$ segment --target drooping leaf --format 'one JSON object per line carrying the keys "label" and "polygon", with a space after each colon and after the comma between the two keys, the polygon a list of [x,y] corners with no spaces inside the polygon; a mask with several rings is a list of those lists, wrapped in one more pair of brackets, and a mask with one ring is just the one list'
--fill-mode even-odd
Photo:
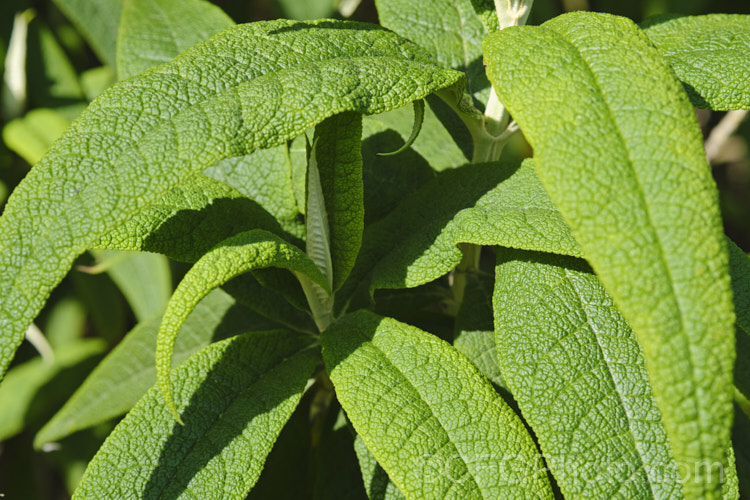
{"label": "drooping leaf", "polygon": [[[572,230],[585,255],[635,333],[644,353],[652,386],[677,463],[726,463],[725,445],[729,439],[734,351],[732,302],[716,191],[706,159],[694,111],[669,65],[632,21],[612,16],[580,12],[561,16],[540,27],[509,28],[493,34],[484,42],[490,80],[534,149],[537,174]],[[683,482],[686,497],[719,497],[720,487],[717,477],[700,470]]]}
{"label": "drooping leaf", "polygon": [[361,140],[362,136],[362,118],[360,113],[343,113],[327,119],[315,127],[315,155],[328,221],[333,278],[332,289],[336,290],[344,283],[355,262],[362,240],[364,221]]}
{"label": "drooping leaf", "polygon": [[377,113],[398,107],[443,88],[455,98],[461,90],[462,74],[436,66],[418,47],[387,31],[366,24],[331,21],[300,23],[280,20],[232,27],[187,51],[174,61],[118,84],[97,98],[12,194],[0,223],[1,244],[0,265],[5,271],[0,278],[0,331],[0,372],[6,368],[27,324],[37,313],[51,289],[61,279],[77,255],[193,175],[218,160],[285,143],[327,117],[346,111]]}
{"label": "drooping leaf", "polygon": [[133,310],[135,316],[138,321],[144,320],[155,313],[163,311],[172,291],[172,278],[168,260],[164,256],[147,253],[129,253],[101,250],[93,252],[100,261],[114,260],[113,264],[107,268],[107,272],[124,296]]}
{"label": "drooping leaf", "polygon": [[165,405],[158,387],[152,388],[117,426],[89,465],[73,498],[175,498],[184,494],[203,499],[243,499],[257,479],[276,438],[296,406],[319,358],[319,351],[309,347],[309,338],[282,331],[252,333],[215,343],[198,352],[178,367],[174,383],[177,406],[186,425],[180,425]]}
{"label": "drooping leaf", "polygon": [[[0,414],[0,442],[12,437],[30,424],[39,425],[39,414],[32,415],[35,406],[53,405],[53,408],[47,407],[43,409],[48,412],[54,411],[54,404],[60,404],[65,399],[65,394],[60,394],[60,387],[56,387],[56,393],[43,394],[44,387],[67,371],[86,361],[96,362],[95,358],[105,350],[106,344],[99,339],[86,339],[56,350],[54,360],[48,363],[39,358],[32,359],[9,370],[0,387],[0,400],[3,410]],[[86,375],[79,375],[78,382]]]}
{"label": "drooping leaf", "polygon": [[175,291],[167,306],[157,338],[156,359],[157,379],[167,405],[176,414],[171,395],[170,375],[175,341],[182,325],[190,313],[203,298],[212,290],[238,275],[257,269],[272,267],[287,269],[305,276],[330,293],[329,285],[324,276],[312,261],[298,248],[272,234],[262,230],[252,230],[234,236],[223,241],[201,258],[184,277]]}
{"label": "drooping leaf", "polygon": [[171,60],[181,52],[200,42],[208,39],[220,31],[235,24],[219,7],[203,0],[128,0],[123,5],[117,38],[117,71],[120,79],[124,79]]}
{"label": "drooping leaf", "polygon": [[750,23],[750,15],[713,14],[702,16],[663,16],[644,22],[644,31],[651,41],[668,61],[681,81],[694,106],[717,110],[750,109]]}
{"label": "drooping leaf", "polygon": [[414,327],[364,311],[342,317],[322,334],[323,357],[338,398],[358,433],[394,482],[408,498],[443,498],[447,495],[463,498],[552,498],[552,492],[534,442],[513,410],[507,406],[472,364],[448,344]]}
{"label": "drooping leaf", "polygon": [[[99,365],[59,411],[36,435],[34,444],[37,448],[78,431],[101,423],[125,413],[139,400],[156,381],[154,349],[161,320],[161,314],[156,314],[138,324]],[[247,332],[274,329],[276,325],[259,317],[246,308],[239,305],[226,293],[220,290],[214,290],[199,303],[183,324],[173,350],[173,364],[180,363],[209,343]]]}
{"label": "drooping leaf", "polygon": [[116,47],[118,28],[123,7],[123,0],[54,0],[55,5],[67,16],[85,38],[102,62],[113,68],[116,68]]}
{"label": "drooping leaf", "polygon": [[586,270],[586,264],[578,260],[544,254],[499,249],[494,301],[497,354],[501,373],[527,421],[534,431],[552,473],[566,498],[611,498],[621,495],[627,498],[681,498],[681,487],[660,412],[652,396],[642,354],[632,332],[595,276]]}
{"label": "drooping leaf", "polygon": [[462,71],[467,74],[467,92],[478,97],[481,102],[486,102],[489,86],[483,67],[481,43],[487,33],[472,7],[471,0],[376,0],[379,21],[384,26],[413,41],[430,52],[440,64]]}
{"label": "drooping leaf", "polygon": [[414,287],[431,281],[447,273],[460,262],[462,253],[456,244],[463,243],[503,246],[565,254],[581,255],[563,219],[548,197],[536,176],[532,162],[527,160],[522,165],[503,163],[471,165],[444,172],[406,200],[385,218],[366,230],[362,249],[350,285],[371,273],[370,288],[393,288]]}
{"label": "drooping leaf", "polygon": [[354,447],[360,467],[367,495],[370,500],[405,500],[404,496],[395,484],[390,479],[385,471],[379,464],[367,447],[361,437],[357,435],[354,442]]}

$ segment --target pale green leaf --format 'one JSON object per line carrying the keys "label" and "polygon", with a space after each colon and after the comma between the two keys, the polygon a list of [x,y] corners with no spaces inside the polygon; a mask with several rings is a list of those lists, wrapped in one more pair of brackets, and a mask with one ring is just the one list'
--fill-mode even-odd
{"label": "pale green leaf", "polygon": [[152,388],[115,429],[89,465],[73,498],[158,498],[243,499],[257,479],[275,440],[299,401],[308,379],[319,360],[319,352],[309,347],[309,339],[282,331],[272,331],[247,334],[213,344],[198,352],[176,369],[174,383],[177,406],[186,425],[180,425],[165,405],[158,387]]}
{"label": "pale green leaf", "polygon": [[679,477],[659,410],[652,396],[642,354],[632,332],[597,279],[582,261],[545,254],[499,249],[494,299],[497,353],[500,369],[528,424],[532,427],[552,473],[566,498],[681,498]]}
{"label": "pale green leaf", "polygon": [[399,107],[443,88],[455,98],[461,93],[462,74],[436,66],[421,49],[392,33],[371,25],[333,21],[305,23],[280,20],[233,27],[194,47],[171,62],[121,82],[98,97],[17,188],[8,203],[0,223],[3,239],[0,251],[0,267],[5,270],[0,277],[0,372],[5,370],[28,323],[36,315],[52,287],[61,280],[76,256],[189,178],[220,159],[282,144],[328,117],[346,111],[376,113]]}
{"label": "pale green leaf", "polygon": [[170,374],[175,341],[181,326],[194,308],[211,290],[225,283],[235,276],[257,269],[276,267],[286,269],[306,276],[330,294],[330,287],[323,275],[313,262],[298,248],[263,230],[252,230],[234,236],[223,241],[197,261],[179,284],[168,304],[161,325],[157,340],[156,355],[157,379],[165,400],[170,409],[175,412],[171,395]]}
{"label": "pale green leaf", "polygon": [[168,260],[164,256],[147,253],[135,253],[101,250],[92,252],[100,262],[110,260],[114,262],[107,268],[107,272],[129,303],[137,320],[141,321],[155,313],[163,311],[172,292],[172,278]]}
{"label": "pale green leaf", "polygon": [[[100,339],[85,339],[54,351],[54,361],[49,363],[44,361],[40,358],[36,358],[14,367],[8,372],[0,387],[0,407],[4,409],[0,414],[0,441],[3,441],[22,431],[26,425],[30,424],[31,419],[29,413],[34,405],[50,404],[56,399],[58,405],[64,400],[65,394],[54,394],[43,396],[40,391],[48,384],[66,371],[87,360],[91,361],[105,350],[106,344]],[[41,396],[47,401],[38,401]]]}
{"label": "pale green leaf", "polygon": [[521,165],[505,163],[470,165],[440,173],[437,178],[408,198],[384,219],[367,228],[360,256],[353,274],[358,280],[371,273],[371,288],[393,288],[414,287],[431,281],[447,273],[461,261],[462,254],[457,243],[472,243],[482,245],[495,245],[566,254],[581,255],[565,223],[537,179],[531,160]]}
{"label": "pale green leaf", "polygon": [[704,16],[664,17],[648,20],[644,24],[644,31],[650,40],[668,61],[683,84],[693,104],[697,107],[717,110],[750,109],[750,16],[746,15],[713,14]]}
{"label": "pale green leaf", "polygon": [[300,214],[305,212],[298,207],[292,180],[292,160],[288,144],[258,151],[249,155],[222,160],[205,170],[203,174],[209,177],[223,182],[258,204],[275,218],[286,233],[300,239],[304,238],[305,230]]}
{"label": "pale green leaf", "polygon": [[85,71],[80,74],[80,83],[85,97],[87,101],[92,101],[108,87],[115,83],[116,79],[114,74],[114,70],[108,66],[99,66]]}
{"label": "pale green leaf", "polygon": [[169,61],[183,51],[198,43],[206,40],[218,32],[235,24],[220,8],[204,0],[127,0],[123,5],[117,38],[117,71],[120,79],[125,79],[155,66]]}
{"label": "pale green leaf", "polygon": [[323,357],[338,398],[355,428],[373,454],[407,498],[552,498],[552,492],[540,457],[533,441],[520,420],[470,362],[448,344],[416,328],[364,311],[342,317],[322,334]]}
{"label": "pale green leaf", "polygon": [[[35,437],[35,448],[58,440],[80,430],[96,425],[123,414],[131,408],[156,381],[154,349],[161,320],[161,314],[156,314],[138,324],[99,365],[66,403]],[[201,348],[212,342],[250,331],[269,330],[278,326],[238,304],[227,293],[215,289],[200,302],[182,325],[173,350],[173,364],[180,363]]]}
{"label": "pale green leaf", "polygon": [[244,197],[236,190],[219,181],[213,180],[201,175],[196,175],[172,190],[131,219],[103,236],[93,247],[105,249],[143,251],[161,253],[176,260],[194,262],[219,242],[237,233],[251,229],[263,229],[281,236],[292,238],[284,232],[277,221],[257,203]]}
{"label": "pale green leaf", "polygon": [[[729,441],[734,353],[733,316],[726,254],[715,186],[705,156],[695,113],[669,65],[632,21],[608,15],[581,12],[560,16],[540,27],[509,28],[493,34],[484,42],[488,73],[499,97],[516,120],[534,149],[537,174],[555,205],[560,209],[585,255],[635,333],[644,352],[653,393],[661,411],[677,463],[726,463],[724,443]],[[701,470],[684,481],[686,497],[718,497],[721,488],[716,476]]]}
{"label": "pale green leaf", "polygon": [[[362,240],[364,219],[361,141],[362,137],[362,118],[360,113],[344,113],[328,118],[316,126],[314,151],[328,223],[330,247],[330,257],[332,264],[332,289],[336,290],[344,283],[355,262]],[[311,239],[308,231],[308,245]],[[307,217],[312,216],[308,210]]]}
{"label": "pale green leaf", "polygon": [[54,109],[40,108],[29,112],[21,118],[17,118],[7,123],[2,130],[3,139],[8,148],[20,156],[30,165],[34,165],[41,159],[52,143],[60,137],[70,124],[70,121]]}
{"label": "pale green leaf", "polygon": [[56,5],[80,31],[102,62],[113,68],[116,68],[116,42],[121,13],[123,6],[123,0],[53,0]]}
{"label": "pale green leaf", "polygon": [[379,20],[382,25],[413,41],[430,52],[440,64],[465,72],[467,76],[467,91],[485,103],[488,95],[489,85],[483,68],[481,42],[487,33],[472,7],[471,0],[376,0]]}
{"label": "pale green leaf", "polygon": [[413,102],[414,116],[412,130],[409,136],[401,147],[394,151],[378,153],[382,156],[390,156],[397,155],[410,148],[419,135],[423,124],[425,109],[425,104],[424,100],[419,100]]}
{"label": "pale green leaf", "polygon": [[354,442],[354,447],[361,470],[363,481],[369,500],[404,500],[405,498],[398,488],[390,479],[385,471],[379,464],[367,447],[361,437],[357,435]]}

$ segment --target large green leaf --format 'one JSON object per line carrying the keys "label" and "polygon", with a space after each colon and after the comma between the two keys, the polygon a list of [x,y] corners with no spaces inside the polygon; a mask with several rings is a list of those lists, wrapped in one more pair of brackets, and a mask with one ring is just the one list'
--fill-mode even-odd
{"label": "large green leaf", "polygon": [[315,129],[315,145],[314,149],[328,221],[334,290],[338,289],[345,281],[355,262],[362,240],[364,221],[361,140],[362,138],[362,116],[357,113],[343,113],[324,120]]}
{"label": "large green leaf", "polygon": [[644,25],[644,31],[651,41],[669,62],[696,107],[718,110],[750,109],[750,20],[750,15],[713,14],[704,16],[662,17],[646,21]]}
{"label": "large green leaf", "polygon": [[[568,223],[584,254],[634,331],[643,350],[653,390],[678,464],[725,463],[731,421],[732,375],[734,356],[733,316],[726,253],[716,191],[702,145],[702,139],[693,109],[667,62],[629,19],[593,13],[574,13],[554,19],[541,27],[510,28],[493,34],[484,42],[488,73],[501,101],[508,107],[534,149],[537,173],[547,192]],[[718,497],[721,488],[716,476],[700,469],[684,481],[686,497]]]}
{"label": "large green leaf", "polygon": [[642,354],[632,332],[597,279],[582,261],[553,255],[498,249],[494,302],[497,352],[501,373],[528,423],[533,428],[551,471],[566,498],[613,498],[620,495],[626,498],[674,498],[682,496],[679,479],[659,410],[652,396]]}
{"label": "large green leaf", "polygon": [[118,28],[123,7],[123,0],[54,0],[55,4],[72,22],[86,39],[103,63],[116,68],[116,47]]}
{"label": "large green leaf", "polygon": [[414,327],[362,311],[341,318],[322,334],[323,357],[338,398],[358,433],[394,482],[407,498],[552,498],[552,491],[535,444],[520,420],[470,362],[447,343]]}
{"label": "large green leaf", "polygon": [[236,190],[221,182],[197,174],[172,190],[137,215],[103,236],[92,246],[96,248],[141,251],[161,253],[176,260],[194,262],[219,242],[237,233],[252,229],[262,229],[292,239],[281,227],[278,221],[255,202],[246,198]]}
{"label": "large green leaf", "polygon": [[379,464],[367,447],[361,437],[357,435],[354,442],[354,447],[361,470],[364,483],[365,489],[370,500],[403,500],[405,498],[398,488],[390,479],[385,471]]}
{"label": "large green leaf", "polygon": [[[156,375],[154,349],[162,315],[156,314],[138,324],[99,365],[49,422],[41,429],[35,438],[35,448],[57,440],[78,431],[96,425],[125,413],[156,383]],[[276,328],[274,324],[259,317],[251,311],[235,302],[233,298],[221,290],[214,290],[201,301],[183,324],[173,350],[173,364],[180,363],[201,348],[212,342],[224,339],[237,334]]]}
{"label": "large green leaf", "polygon": [[288,269],[296,274],[305,276],[330,293],[330,289],[326,279],[310,258],[298,248],[263,230],[253,230],[236,235],[221,242],[213,249],[200,258],[185,276],[175,291],[166,308],[157,339],[156,354],[157,379],[167,405],[175,412],[171,395],[170,375],[175,341],[183,323],[196,306],[210,291],[237,276],[252,270],[273,267]]}
{"label": "large green leaf", "polygon": [[77,255],[194,174],[222,159],[285,143],[327,117],[350,110],[368,114],[390,110],[443,88],[456,98],[462,87],[462,74],[436,66],[419,48],[392,33],[367,24],[330,21],[307,23],[280,20],[233,27],[183,53],[173,61],[122,82],[100,95],[21,183],[10,198],[0,224],[0,267],[5,269],[0,278],[0,372],[5,370],[26,326],[37,313],[52,287],[60,281]]}
{"label": "large green leaf", "polygon": [[235,24],[220,8],[204,0],[127,0],[123,6],[117,39],[117,71],[120,79],[125,79],[157,65],[171,60],[178,54],[199,42],[206,40],[218,32]]}
{"label": "large green leaf", "polygon": [[152,388],[115,429],[89,465],[73,498],[176,498],[183,495],[204,499],[243,499],[257,479],[276,438],[296,406],[319,358],[319,351],[309,347],[309,339],[282,331],[272,331],[247,334],[210,345],[189,358],[175,371],[175,394],[180,414],[187,425],[180,425],[165,405],[158,387]]}
{"label": "large green leaf", "polygon": [[565,223],[538,180],[531,161],[526,161],[522,165],[505,163],[470,165],[440,173],[436,178],[407,199],[385,218],[367,229],[362,248],[350,285],[371,273],[371,288],[393,288],[414,287],[431,281],[447,273],[461,261],[462,253],[457,243],[472,243],[482,245],[495,245],[566,254],[580,255],[580,251]]}
{"label": "large green leaf", "polygon": [[482,60],[481,42],[487,33],[475,12],[470,0],[376,0],[379,20],[382,25],[415,42],[427,50],[443,65],[465,72],[467,76],[467,89],[472,95],[483,94],[481,101],[485,102],[488,94],[489,84],[485,75]]}

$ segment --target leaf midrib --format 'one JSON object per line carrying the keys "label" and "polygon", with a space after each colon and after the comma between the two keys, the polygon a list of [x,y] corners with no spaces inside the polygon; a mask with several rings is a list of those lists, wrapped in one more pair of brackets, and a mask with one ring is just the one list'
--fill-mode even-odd
{"label": "leaf midrib", "polygon": [[[679,296],[676,294],[671,270],[666,261],[660,232],[656,230],[651,213],[651,207],[646,201],[643,186],[634,165],[630,150],[610,105],[604,94],[602,87],[592,67],[579,49],[560,32],[553,30],[571,47],[575,50],[583,64],[588,68],[590,75],[612,124],[620,144],[627,157],[627,164],[637,188],[637,194],[647,218],[647,224],[651,234],[655,238],[658,251],[658,261],[667,278],[666,282],[669,288],[670,294],[669,300],[674,303],[678,312],[679,330],[676,335],[686,332],[683,309]],[[705,430],[701,417],[701,412],[694,398],[690,400],[696,416],[696,421],[700,429]],[[695,367],[693,349],[694,342],[689,342],[687,348],[683,350],[691,367]],[[697,439],[701,456],[706,456],[703,440]],[[698,385],[691,370],[691,381],[694,386]]]}
{"label": "leaf midrib", "polygon": [[[448,439],[451,446],[462,460],[469,476],[476,487],[477,491],[484,495],[483,489],[479,485],[469,464],[466,460],[464,456],[454,443],[452,433],[445,428],[441,420],[437,416],[433,407],[412,382],[405,372],[398,367],[383,350],[378,347],[371,339],[359,333],[359,336],[365,340],[362,344],[367,344],[377,351],[402,378],[405,382],[414,392],[420,396],[420,399],[430,411],[431,415],[439,425]],[[392,353],[396,353],[406,346],[401,346]],[[369,436],[362,435],[363,440],[369,440]],[[397,484],[400,490],[405,491],[401,484]],[[380,396],[380,400],[385,396]],[[488,497],[481,496],[483,499]],[[394,483],[397,481],[393,479]]]}
{"label": "leaf midrib", "polygon": [[[166,489],[170,486],[175,475],[181,470],[181,466],[192,453],[193,449],[201,442],[208,432],[215,428],[216,424],[224,419],[224,415],[228,409],[232,406],[247,392],[264,382],[269,373],[280,367],[296,356],[314,347],[313,345],[304,345],[299,349],[283,357],[279,362],[272,365],[266,370],[259,374],[256,380],[246,387],[237,392],[227,400],[227,404],[221,406],[221,411],[216,413],[217,418],[198,436],[193,441],[189,447],[185,449],[183,456],[178,464],[175,465],[169,475],[162,482],[163,486],[158,494],[157,499],[162,499]],[[213,382],[227,389],[232,389],[231,387],[220,380],[212,379]],[[273,384],[262,384],[263,387]],[[176,421],[174,425],[179,425]],[[204,378],[204,382],[208,380]]]}

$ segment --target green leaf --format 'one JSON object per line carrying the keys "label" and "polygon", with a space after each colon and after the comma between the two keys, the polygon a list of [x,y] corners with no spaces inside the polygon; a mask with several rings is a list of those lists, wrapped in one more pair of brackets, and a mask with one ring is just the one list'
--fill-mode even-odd
{"label": "green leaf", "polygon": [[195,175],[125,223],[106,234],[92,246],[105,249],[142,251],[161,253],[175,260],[194,262],[221,241],[237,233],[252,229],[263,229],[281,236],[291,237],[284,232],[277,221],[258,204],[244,197],[236,190],[221,182],[210,179],[202,175]]}
{"label": "green leaf", "polygon": [[373,114],[398,107],[442,89],[457,98],[462,88],[462,74],[436,66],[418,47],[387,31],[366,24],[331,21],[305,23],[280,20],[232,27],[187,51],[173,61],[116,85],[97,98],[24,180],[9,199],[0,226],[3,239],[0,251],[0,267],[5,270],[0,278],[0,373],[6,369],[28,323],[37,313],[52,287],[60,281],[77,255],[197,173],[219,160],[282,144],[330,116],[347,111]]}
{"label": "green leaf", "polygon": [[727,238],[727,246],[729,253],[729,262],[736,317],[736,348],[737,354],[734,379],[737,388],[746,398],[750,398],[750,257],[735,244]]}
{"label": "green leaf", "polygon": [[[500,99],[515,118],[535,151],[536,171],[555,205],[559,208],[587,258],[636,335],[643,350],[654,395],[662,414],[676,462],[685,464],[716,463],[726,466],[725,445],[729,440],[734,352],[732,302],[716,189],[706,159],[694,111],[670,67],[631,20],[592,13],[573,13],[551,20],[542,27],[510,28],[491,35],[484,44],[488,73]],[[683,482],[686,497],[718,497],[721,491],[717,477],[700,470]]]}
{"label": "green leaf", "polygon": [[[26,74],[29,100],[32,107],[59,108],[82,102],[83,94],[75,68],[53,33],[48,26],[44,24],[40,17],[36,17],[30,21],[28,28],[26,62]],[[75,118],[75,114],[69,118]]]}
{"label": "green leaf", "polygon": [[494,281],[493,276],[478,272],[468,273],[466,287],[461,305],[455,320],[455,335],[453,344],[456,349],[465,355],[496,388],[507,390],[507,386],[502,376],[498,362],[497,346],[495,342],[493,308],[492,300]]}
{"label": "green leaf", "polygon": [[32,359],[9,370],[0,387],[0,404],[3,410],[0,414],[0,442],[12,437],[23,430],[27,425],[35,424],[39,417],[39,405],[46,405],[45,410],[49,411],[48,406],[61,403],[68,394],[60,393],[60,387],[56,387],[56,392],[44,394],[44,387],[80,364],[99,356],[106,349],[106,344],[99,339],[85,339],[68,346],[55,350],[54,362],[48,363],[39,358]]}
{"label": "green leaf", "polygon": [[352,276],[358,281],[371,272],[371,288],[393,288],[414,287],[431,281],[447,273],[461,261],[462,253],[457,243],[472,243],[482,245],[496,245],[566,254],[581,255],[567,226],[537,179],[531,160],[520,165],[505,163],[470,165],[440,173],[438,177],[407,199],[384,219],[366,229],[362,251]]}
{"label": "green leaf", "polygon": [[379,21],[384,26],[413,41],[430,52],[440,64],[467,73],[467,91],[485,103],[488,95],[489,85],[483,68],[481,42],[487,33],[475,12],[470,0],[375,0]]}
{"label": "green leaf", "polygon": [[[157,314],[137,324],[99,365],[59,411],[36,435],[34,444],[37,449],[49,442],[57,441],[75,432],[101,423],[125,413],[156,383],[154,348],[162,316]],[[237,304],[233,298],[221,290],[214,290],[200,302],[182,325],[173,350],[173,365],[181,362],[200,349],[212,342],[250,331],[268,330],[277,327],[274,323],[264,320],[246,308]]]}
{"label": "green leaf", "polygon": [[163,311],[168,301],[172,291],[172,278],[168,260],[163,256],[146,253],[127,253],[103,250],[92,252],[100,262],[100,266],[111,259],[112,265],[108,266],[107,271],[132,308],[137,321],[143,320],[155,313]]}
{"label": "green leaf", "polygon": [[234,25],[234,21],[218,7],[203,0],[129,0],[123,4],[117,40],[117,71],[120,79],[125,79],[155,66],[169,61],[183,51],[224,29]]}
{"label": "green leaf", "polygon": [[115,429],[89,465],[73,498],[176,498],[183,494],[205,499],[243,499],[257,479],[275,440],[299,401],[308,379],[319,360],[319,351],[309,348],[309,339],[283,331],[250,333],[210,345],[188,359],[175,372],[175,394],[178,408],[186,425],[180,425],[165,405],[158,387],[152,388]]}
{"label": "green leaf", "polygon": [[114,68],[116,67],[116,47],[118,28],[123,7],[123,0],[54,0],[55,5],[65,14],[85,38],[102,62]]}
{"label": "green leaf", "polygon": [[419,100],[413,102],[414,116],[412,130],[409,136],[401,147],[395,151],[379,153],[377,153],[383,156],[391,156],[399,154],[411,147],[418,136],[419,136],[423,123],[425,111],[425,105],[424,100]]}
{"label": "green leaf", "polygon": [[644,31],[650,40],[668,61],[683,84],[694,106],[719,110],[750,109],[750,82],[747,77],[750,73],[750,15],[713,14],[704,16],[660,17],[644,22]]}
{"label": "green leaf", "polygon": [[681,498],[681,487],[660,412],[652,396],[642,354],[632,332],[597,279],[582,261],[544,254],[498,249],[494,302],[497,352],[500,369],[528,424],[532,427],[552,473],[566,498],[613,498],[619,495],[628,498]]}
{"label": "green leaf", "polygon": [[257,151],[249,155],[221,160],[203,172],[206,176],[221,181],[258,204],[275,218],[283,231],[301,240],[306,233],[300,214],[303,210],[298,206],[292,182],[292,161],[288,144],[277,147]]}
{"label": "green leaf", "polygon": [[322,334],[323,357],[338,398],[358,433],[394,482],[408,498],[443,498],[449,494],[458,498],[523,498],[533,495],[539,498],[552,498],[552,492],[540,457],[533,441],[520,420],[495,392],[472,364],[448,344],[414,327],[361,310],[340,319]]}
{"label": "green leaf", "polygon": [[236,276],[253,270],[269,267],[280,267],[305,276],[330,293],[330,288],[324,276],[310,259],[298,248],[263,230],[252,230],[232,237],[220,243],[197,262],[184,277],[175,291],[167,306],[157,339],[156,358],[157,379],[167,405],[176,414],[171,395],[170,374],[175,340],[183,323],[201,299],[214,289]]}
{"label": "green leaf", "polygon": [[[315,149],[316,163],[320,176],[320,183],[328,221],[333,282],[332,289],[336,290],[344,283],[355,262],[362,240],[364,221],[361,141],[362,135],[362,118],[360,113],[344,113],[329,118],[319,124],[315,130]],[[311,215],[308,210],[307,217]]]}
{"label": "green leaf", "polygon": [[60,137],[70,124],[70,121],[54,109],[40,108],[31,111],[22,117],[10,121],[2,130],[3,139],[8,148],[20,156],[30,165],[35,165],[41,159],[52,143]]}
{"label": "green leaf", "polygon": [[404,495],[390,479],[385,471],[379,464],[367,447],[361,437],[357,435],[354,442],[354,447],[361,470],[364,483],[369,500],[400,500],[405,499]]}

